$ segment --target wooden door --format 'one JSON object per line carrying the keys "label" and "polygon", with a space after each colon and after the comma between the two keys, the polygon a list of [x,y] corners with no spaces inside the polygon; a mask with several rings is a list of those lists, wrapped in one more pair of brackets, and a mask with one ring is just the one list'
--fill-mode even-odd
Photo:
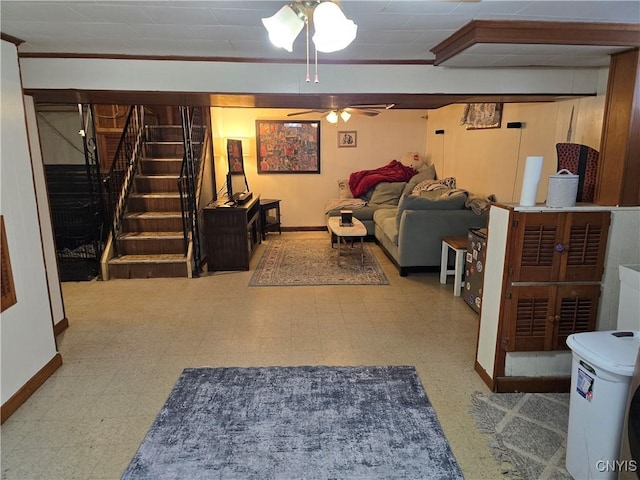
{"label": "wooden door", "polygon": [[599,299],[600,295],[600,285],[557,285],[556,302],[556,307],[554,321],[554,328],[551,341],[553,350],[558,350],[567,349],[566,340],[569,335],[576,333],[581,333],[595,330],[597,317]]}
{"label": "wooden door", "polygon": [[565,231],[562,241],[563,251],[560,255],[561,262],[558,280],[566,282],[585,281],[600,281],[602,276],[610,218],[610,211],[603,212],[572,212],[566,213]]}
{"label": "wooden door", "polygon": [[543,351],[567,349],[566,340],[570,334],[595,330],[600,289],[600,285],[528,285],[511,287],[505,305],[505,335],[502,340],[502,348],[506,351]]}
{"label": "wooden door", "polygon": [[513,243],[513,256],[510,265],[511,281],[518,282],[550,282],[557,279],[560,270],[559,253],[555,248],[562,243],[565,214],[550,212],[515,212],[513,220],[513,232],[508,239]]}
{"label": "wooden door", "polygon": [[511,287],[505,302],[505,336],[502,340],[502,348],[506,351],[537,351],[550,350],[552,345],[553,321],[555,314],[555,296],[556,290],[553,286],[541,285],[535,286],[525,286]]}

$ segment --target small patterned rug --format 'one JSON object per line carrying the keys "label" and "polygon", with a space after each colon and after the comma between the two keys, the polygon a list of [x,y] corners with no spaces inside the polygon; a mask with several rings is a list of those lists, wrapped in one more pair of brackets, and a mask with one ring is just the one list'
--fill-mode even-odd
{"label": "small patterned rug", "polygon": [[123,476],[125,480],[204,479],[309,479],[463,480],[462,473],[413,366],[381,366],[347,367],[308,366],[303,367],[229,368],[207,368],[185,369]]}
{"label": "small patterned rug", "polygon": [[331,247],[328,235],[325,240],[321,238],[309,239],[278,239],[270,240],[264,253],[250,281],[248,286],[299,286],[322,285],[388,285],[389,281],[376,258],[373,250],[373,246],[366,242],[364,244],[364,262],[361,261],[360,246],[356,240],[353,247],[343,245],[339,265],[337,259],[337,249]]}
{"label": "small patterned rug", "polygon": [[566,440],[568,427],[569,393],[495,393],[485,394],[476,392],[472,397],[470,412],[481,432],[489,434],[489,446],[496,459],[500,462],[503,473],[513,480],[572,480],[565,467]]}

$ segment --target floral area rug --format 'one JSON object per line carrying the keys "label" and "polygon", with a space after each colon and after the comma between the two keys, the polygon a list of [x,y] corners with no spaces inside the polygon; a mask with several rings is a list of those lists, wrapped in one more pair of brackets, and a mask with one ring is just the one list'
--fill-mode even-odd
{"label": "floral area rug", "polygon": [[376,258],[373,251],[376,247],[364,242],[364,261],[362,263],[359,240],[355,241],[353,247],[343,245],[339,264],[337,256],[337,248],[331,248],[328,235],[326,239],[283,239],[270,240],[266,249],[250,281],[249,286],[288,286],[333,285],[388,285],[389,281]]}
{"label": "floral area rug", "polygon": [[565,467],[566,440],[568,424],[569,393],[494,393],[486,394],[475,392],[472,397],[470,412],[481,432],[488,434],[488,444],[494,456],[501,464],[502,472],[511,480],[572,480]]}

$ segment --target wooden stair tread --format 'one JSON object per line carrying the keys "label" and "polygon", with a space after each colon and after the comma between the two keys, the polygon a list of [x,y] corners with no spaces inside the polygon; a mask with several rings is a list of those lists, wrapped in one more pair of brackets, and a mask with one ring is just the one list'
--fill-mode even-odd
{"label": "wooden stair tread", "polygon": [[163,192],[159,193],[157,192],[155,193],[132,193],[131,192],[130,197],[144,198],[178,198],[180,197],[179,193],[169,192]]}
{"label": "wooden stair tread", "polygon": [[183,239],[184,237],[183,233],[178,231],[164,232],[141,232],[129,232],[123,233],[118,236],[119,239],[155,239],[159,238],[166,239]]}
{"label": "wooden stair tread", "polygon": [[184,254],[154,254],[150,255],[123,255],[119,257],[110,259],[109,264],[121,264],[144,263],[150,264],[155,263],[182,263],[186,261]]}
{"label": "wooden stair tread", "polygon": [[146,156],[141,159],[144,161],[149,161],[168,162],[182,162],[183,158],[181,157],[152,157]]}
{"label": "wooden stair tread", "polygon": [[165,173],[159,174],[144,174],[138,173],[135,178],[143,178],[164,179],[177,179],[181,176],[178,174],[169,174]]}
{"label": "wooden stair tread", "polygon": [[124,218],[147,218],[151,219],[156,218],[182,218],[181,212],[176,212],[154,211],[142,211],[140,212],[128,212],[124,214]]}

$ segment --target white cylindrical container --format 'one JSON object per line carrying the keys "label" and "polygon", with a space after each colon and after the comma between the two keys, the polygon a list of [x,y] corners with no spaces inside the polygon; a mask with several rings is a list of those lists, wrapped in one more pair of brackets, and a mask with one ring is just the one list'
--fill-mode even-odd
{"label": "white cylindrical container", "polygon": [[576,201],[579,182],[579,176],[572,174],[568,169],[563,169],[554,174],[549,176],[549,181],[546,205],[550,207],[570,207],[575,205]]}
{"label": "white cylindrical container", "polygon": [[543,157],[535,156],[528,156],[526,159],[520,201],[520,205],[525,206],[535,206],[537,191],[543,164]]}
{"label": "white cylindrical container", "polygon": [[616,479],[621,467],[619,462],[620,446],[629,388],[640,344],[640,331],[597,331],[569,335],[566,342],[573,352],[570,394],[569,418],[566,453],[566,469],[576,479],[599,479],[612,480]]}

